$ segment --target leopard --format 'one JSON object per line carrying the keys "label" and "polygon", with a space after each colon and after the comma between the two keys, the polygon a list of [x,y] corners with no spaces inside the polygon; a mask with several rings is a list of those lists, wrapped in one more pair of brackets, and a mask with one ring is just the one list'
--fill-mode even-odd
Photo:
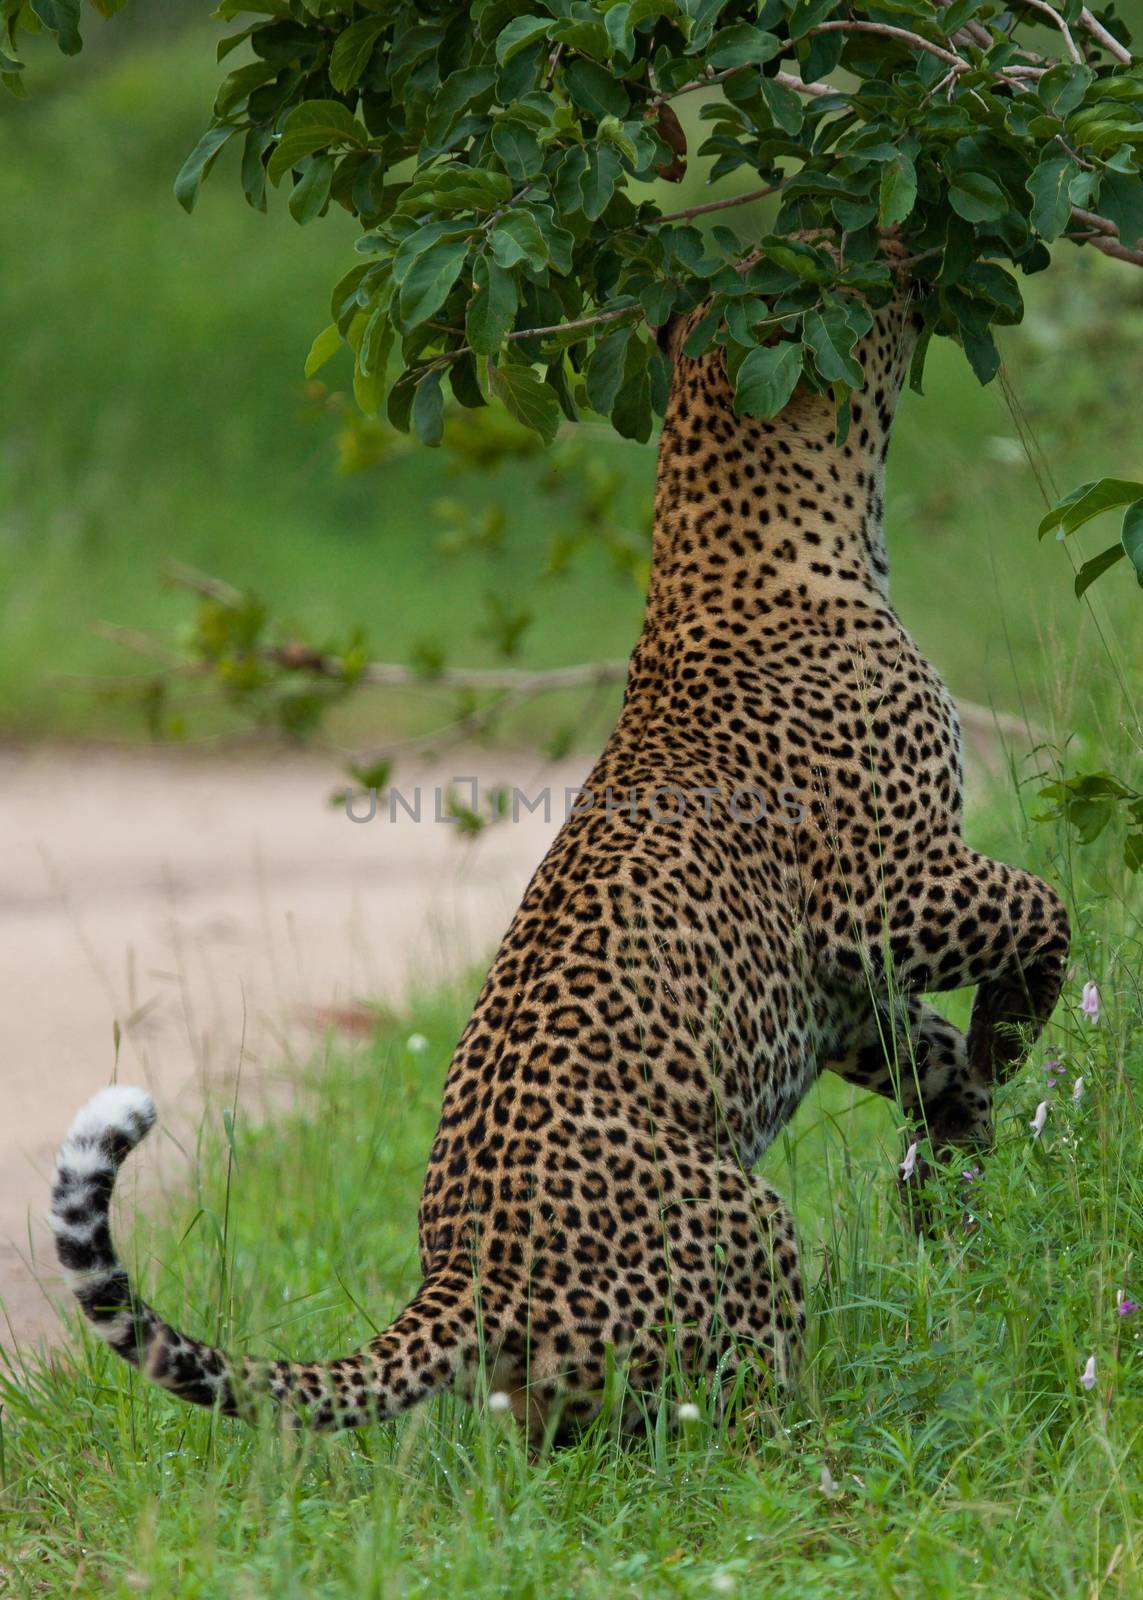
{"label": "leopard", "polygon": [[[791,1208],[754,1167],[825,1071],[894,1104],[937,1159],[990,1145],[994,1089],[1018,1068],[1051,1015],[1064,979],[1070,932],[1062,898],[1039,877],[976,852],[963,838],[964,773],[956,704],[892,607],[884,528],[885,467],[892,425],[920,318],[908,276],[894,263],[894,292],[853,352],[865,370],[843,437],[832,395],[804,381],[769,420],[738,411],[724,348],[687,354],[698,311],[659,330],[671,378],[658,452],[649,585],[616,725],[515,912],[451,1059],[418,1213],[421,1285],[393,1321],[357,1352],[320,1362],[237,1356],[173,1328],[139,1293],[114,1250],[109,1216],[117,1170],[157,1117],[149,1094],[118,1084],[102,1090],[78,1114],[58,1156],[51,1209],[58,1259],[81,1309],[108,1346],[177,1398],[248,1420],[262,1405],[320,1431],[384,1421],[445,1390],[510,1411],[528,1436],[583,1427],[599,1415],[618,1368],[642,1416],[665,1402],[668,1370],[687,1383],[750,1384],[780,1398],[795,1381],[806,1330],[806,1289]],[[968,1029],[956,1028],[924,997],[975,985]]]}

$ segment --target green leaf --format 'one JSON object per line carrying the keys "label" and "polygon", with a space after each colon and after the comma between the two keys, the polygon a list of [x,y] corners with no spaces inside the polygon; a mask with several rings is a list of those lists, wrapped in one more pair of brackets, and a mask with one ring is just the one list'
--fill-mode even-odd
{"label": "green leaf", "polygon": [[1143,587],[1143,498],[1139,498],[1126,508],[1123,519],[1121,538],[1122,547],[1135,570],[1138,583]]}
{"label": "green leaf", "polygon": [[989,383],[999,370],[1000,356],[990,329],[986,329],[982,332],[972,332],[962,327],[961,336],[964,350],[975,375],[982,385]]}
{"label": "green leaf", "polygon": [[1115,223],[1119,230],[1120,242],[1127,247],[1133,249],[1143,246],[1143,176],[1137,173],[1129,176],[1116,171],[1104,172],[1101,182],[1098,205],[1099,212]]}
{"label": "green leaf", "polygon": [[1032,226],[1049,243],[1059,237],[1070,219],[1071,211],[1070,185],[1079,169],[1071,158],[1065,155],[1047,157],[1039,163],[1027,180],[1026,187],[1032,198],[1031,218]]}
{"label": "green leaf", "polygon": [[518,53],[546,35],[553,24],[553,18],[525,15],[513,19],[500,31],[496,45],[496,60],[504,66]]}
{"label": "green leaf", "polygon": [[794,391],[802,372],[802,351],[797,343],[786,340],[772,346],[755,348],[748,353],[738,371],[735,395],[735,407],[740,413],[766,418],[773,418],[785,407]]}
{"label": "green leaf", "polygon": [[595,62],[581,58],[573,61],[563,73],[563,81],[576,104],[598,120],[607,115],[625,118],[630,108],[628,95],[618,80]]}
{"label": "green leaf", "polygon": [[450,74],[433,98],[424,136],[425,143],[422,148],[439,151],[447,147],[450,136],[464,113],[478,100],[489,101],[495,80],[495,70],[486,66],[463,67]]}
{"label": "green leaf", "polygon": [[417,256],[409,267],[401,284],[399,301],[401,323],[406,330],[425,322],[441,307],[457,279],[470,247],[468,238],[452,241],[443,240],[434,244]]}
{"label": "green leaf", "polygon": [[473,275],[475,288],[466,313],[466,340],[479,355],[494,354],[513,327],[518,305],[518,288],[513,275],[487,256],[478,256],[474,265]]}
{"label": "green leaf", "polygon": [[708,65],[718,70],[765,63],[777,56],[783,48],[781,41],[773,34],[747,23],[740,23],[720,30],[712,39],[706,58]]}
{"label": "green leaf", "polygon": [[56,35],[58,46],[63,54],[72,55],[79,53],[82,47],[80,31],[80,0],[31,0],[31,9],[48,30]]}
{"label": "green leaf", "polygon": [[627,352],[632,330],[630,325],[608,334],[597,343],[586,365],[585,376],[587,399],[592,409],[602,416],[610,416],[624,379]]}
{"label": "green leaf", "polygon": [[618,152],[611,145],[597,144],[587,148],[587,165],[581,177],[581,189],[583,213],[590,220],[595,221],[603,214],[613,195],[622,169]]}
{"label": "green leaf", "polygon": [[193,210],[201,182],[209,171],[220,150],[238,130],[236,126],[224,124],[208,128],[184,163],[175,179],[174,192],[176,200],[189,213]]}
{"label": "green leaf", "polygon": [[878,215],[882,226],[888,227],[902,222],[912,213],[917,195],[917,179],[913,159],[905,152],[898,149],[893,160],[883,165],[879,191]]}
{"label": "green leaf", "polygon": [[441,373],[439,369],[427,374],[417,385],[412,410],[413,424],[418,440],[426,446],[435,447],[439,445],[443,436],[444,403],[441,385]]}
{"label": "green leaf", "polygon": [[266,173],[262,158],[273,137],[269,129],[251,126],[248,130],[244,139],[241,161],[241,184],[247,203],[254,209],[265,212],[267,208],[266,195]]}
{"label": "green leaf", "polygon": [[546,445],[554,440],[559,424],[560,413],[558,400],[553,389],[544,383],[530,367],[513,364],[504,364],[493,369],[490,378],[492,391],[503,403],[511,416],[524,425],[539,433]]}
{"label": "green leaf", "polygon": [[304,373],[306,378],[312,377],[328,362],[341,346],[342,340],[336,324],[330,324],[316,336],[311,345],[305,364]]}
{"label": "green leaf", "polygon": [[957,171],[951,176],[949,184],[949,201],[955,211],[968,222],[977,223],[996,220],[1005,215],[1009,209],[1009,201],[998,183],[980,171]]}
{"label": "green leaf", "polygon": [[382,292],[365,326],[357,351],[357,369],[362,376],[374,379],[379,387],[383,385],[387,375],[389,359],[395,336],[395,330],[390,313],[393,286],[389,283]]}
{"label": "green leaf", "polygon": [[1143,832],[1136,832],[1127,834],[1124,843],[1124,861],[1126,866],[1131,872],[1136,873],[1143,869]]}
{"label": "green leaf", "polygon": [[1036,93],[1039,100],[1049,113],[1059,118],[1065,118],[1080,105],[1095,76],[1091,68],[1083,64],[1061,63],[1044,74],[1037,84]]}
{"label": "green leaf", "polygon": [[1077,573],[1074,582],[1075,597],[1081,597],[1088,587],[1104,572],[1124,557],[1126,553],[1123,544],[1119,543],[1107,548],[1098,555],[1084,562]]}
{"label": "green leaf", "polygon": [[491,234],[491,249],[496,262],[503,268],[510,268],[524,261],[535,270],[542,270],[548,260],[548,247],[532,212],[516,209],[507,212],[497,223]]}
{"label": "green leaf", "polygon": [[798,93],[774,79],[762,77],[758,86],[775,125],[793,137],[798,135],[803,125],[804,115],[802,100]]}
{"label": "green leaf", "polygon": [[370,140],[366,129],[340,102],[332,100],[308,100],[292,109],[283,126],[281,136],[271,156],[267,169],[270,182],[277,185],[282,177],[306,156],[333,145],[349,144],[364,149]]}
{"label": "green leaf", "polygon": [[794,40],[802,38],[821,22],[827,19],[838,7],[838,0],[796,0],[789,10],[788,26],[790,38]]}
{"label": "green leaf", "polygon": [[534,131],[520,119],[508,117],[494,123],[491,134],[492,145],[510,177],[516,182],[522,184],[536,177],[542,169],[543,157],[539,142]]}
{"label": "green leaf", "polygon": [[1143,482],[1105,478],[1080,486],[1060,502],[1042,520],[1037,531],[1040,538],[1054,529],[1059,529],[1061,537],[1065,537],[1098,515],[1121,506],[1127,506],[1143,496]]}
{"label": "green leaf", "polygon": [[328,72],[331,85],[337,90],[344,92],[356,85],[369,62],[378,38],[388,25],[387,19],[380,17],[366,17],[354,23],[343,31],[335,42],[330,58]]}
{"label": "green leaf", "polygon": [[855,342],[854,333],[848,322],[843,308],[837,305],[829,305],[822,313],[814,309],[806,314],[803,325],[803,339],[812,351],[819,374],[829,382],[841,382],[853,389],[860,388],[865,380],[862,366],[850,353]]}
{"label": "green leaf", "polygon": [[291,214],[300,225],[304,225],[319,215],[328,203],[335,157],[323,153],[312,157],[292,190],[288,203]]}
{"label": "green leaf", "polygon": [[615,401],[611,416],[611,422],[620,436],[644,443],[649,439],[653,424],[650,377],[648,364],[650,352],[642,342],[637,340],[631,345],[632,359],[627,366],[634,366],[634,371],[629,371]]}

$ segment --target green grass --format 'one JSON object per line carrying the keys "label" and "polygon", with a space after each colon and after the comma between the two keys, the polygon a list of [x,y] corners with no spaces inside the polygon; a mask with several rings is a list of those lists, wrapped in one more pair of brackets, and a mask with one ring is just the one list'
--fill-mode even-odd
{"label": "green grass", "polygon": [[[254,1431],[183,1408],[137,1378],[77,1326],[51,1358],[15,1363],[1,1386],[0,1566],[12,1595],[297,1596],[698,1596],[719,1593],[795,1597],[1136,1596],[1143,1585],[1143,1315],[1117,1316],[1116,1289],[1143,1287],[1143,1173],[1139,1113],[1143,1066],[1139,928],[1105,859],[1090,859],[1070,881],[1076,969],[1049,1035],[998,1100],[998,1143],[975,1192],[976,1231],[960,1228],[954,1202],[939,1237],[919,1245],[900,1214],[893,1179],[900,1153],[892,1110],[832,1080],[814,1092],[764,1165],[794,1203],[811,1290],[806,1366],[786,1404],[727,1429],[712,1419],[618,1443],[604,1430],[532,1462],[498,1420],[446,1397],[395,1423],[328,1440]],[[470,995],[431,997],[357,1055],[333,1046],[305,1077],[289,1115],[238,1123],[231,1153],[221,1104],[206,1111],[188,1193],[137,1220],[128,1199],[120,1229],[130,1259],[163,1312],[195,1332],[253,1351],[325,1356],[360,1344],[401,1305],[416,1282],[415,1208],[444,1068]],[[1028,1130],[1051,1053],[1069,1066],[1040,1140]],[[994,807],[991,825],[1011,854],[1036,861],[1013,807]],[[1105,1003],[1098,1026],[1078,1014],[1079,986],[1095,976]],[[165,1171],[184,1171],[188,1153],[167,1144]],[[1094,1353],[1098,1384],[1085,1393],[1078,1376]],[[414,1030],[430,1041],[423,1055],[405,1045]],[[1078,1106],[1069,1094],[1077,1074],[1086,1085]],[[1041,864],[1068,878],[1067,859]],[[839,1489],[822,1494],[823,1466]]]}

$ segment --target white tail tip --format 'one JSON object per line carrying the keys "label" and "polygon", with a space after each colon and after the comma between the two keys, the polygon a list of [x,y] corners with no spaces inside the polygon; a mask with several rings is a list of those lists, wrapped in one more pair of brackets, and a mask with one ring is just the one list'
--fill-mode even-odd
{"label": "white tail tip", "polygon": [[119,1135],[132,1149],[147,1134],[156,1121],[156,1109],[152,1098],[145,1090],[132,1086],[114,1085],[98,1091],[78,1112],[69,1129],[65,1143],[88,1144],[101,1141],[107,1134]]}

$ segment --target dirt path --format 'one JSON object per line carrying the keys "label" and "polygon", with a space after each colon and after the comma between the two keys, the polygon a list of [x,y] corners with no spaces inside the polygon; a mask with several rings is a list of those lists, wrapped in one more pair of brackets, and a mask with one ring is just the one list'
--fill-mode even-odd
{"label": "dirt path", "polygon": [[[451,758],[447,767],[400,775],[403,793],[421,785],[422,821],[384,813],[359,826],[325,801],[337,778],[322,758],[208,759],[182,751],[0,750],[0,1343],[9,1346],[53,1332],[55,1277],[44,1216],[54,1149],[75,1108],[114,1073],[113,1025],[121,1027],[119,1078],[151,1087],[167,1127],[193,1119],[206,1085],[232,1082],[241,1057],[246,1096],[257,1096],[258,1077],[309,1053],[328,1013],[361,1001],[396,1001],[488,957],[563,815],[563,790],[583,778],[586,762],[541,769],[535,758],[499,754]],[[454,826],[434,822],[434,789],[459,773],[553,791],[550,821],[538,811],[465,843]]]}

